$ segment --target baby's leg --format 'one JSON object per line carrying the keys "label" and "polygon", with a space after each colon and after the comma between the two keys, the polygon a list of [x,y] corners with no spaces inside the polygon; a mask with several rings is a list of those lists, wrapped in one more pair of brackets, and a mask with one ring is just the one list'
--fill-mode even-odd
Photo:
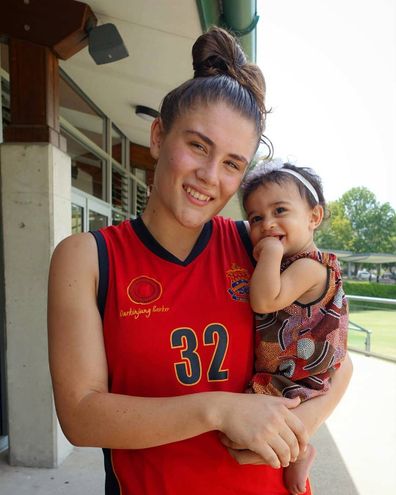
{"label": "baby's leg", "polygon": [[292,463],[290,463],[288,467],[284,469],[283,473],[284,483],[289,492],[293,495],[302,494],[306,492],[306,484],[311,466],[316,455],[316,451],[314,447],[309,444],[305,452],[301,452],[296,461]]}

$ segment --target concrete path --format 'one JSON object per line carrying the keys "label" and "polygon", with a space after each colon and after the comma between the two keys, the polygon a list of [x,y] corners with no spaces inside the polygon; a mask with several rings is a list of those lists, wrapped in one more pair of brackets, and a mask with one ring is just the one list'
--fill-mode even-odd
{"label": "concrete path", "polygon": [[[351,384],[343,400],[331,417],[321,428],[312,441],[319,451],[312,472],[311,481],[315,495],[396,495],[396,364],[353,353],[354,373]],[[9,466],[6,461],[6,453],[0,454],[0,495],[96,495],[104,493],[104,479],[101,449],[77,448],[58,469],[36,469]]]}
{"label": "concrete path", "polygon": [[[324,481],[327,475],[328,483],[314,494],[333,495],[344,495],[348,493],[363,495],[396,495],[396,364],[372,357],[367,357],[361,354],[351,353],[354,369],[354,373],[349,387],[345,396],[326,424],[330,437],[336,446],[340,455],[327,459],[322,454],[323,450],[329,443],[325,442],[325,447],[318,446],[318,456],[317,467],[321,469],[320,482]],[[332,486],[338,484],[338,477],[342,471],[339,462],[341,458],[348,473],[358,492],[333,491]],[[337,461],[337,470],[331,461]],[[329,464],[329,469],[323,468],[325,463]]]}
{"label": "concrete path", "polygon": [[63,463],[58,469],[42,469],[19,467],[11,467],[6,461],[6,452],[0,456],[0,495],[102,495],[104,491],[103,455],[101,449],[85,448],[75,448],[73,452]]}

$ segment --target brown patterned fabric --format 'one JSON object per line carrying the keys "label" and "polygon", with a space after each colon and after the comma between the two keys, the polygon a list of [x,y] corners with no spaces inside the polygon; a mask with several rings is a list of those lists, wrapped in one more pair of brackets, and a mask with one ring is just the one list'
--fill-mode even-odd
{"label": "brown patterned fabric", "polygon": [[303,401],[326,392],[329,388],[331,376],[345,356],[347,347],[348,307],[342,284],[340,267],[335,254],[313,251],[290,257],[281,266],[281,273],[297,259],[311,258],[326,266],[328,275],[326,289],[321,298],[309,304],[294,303],[280,311],[270,314],[256,315],[256,350],[255,373],[247,391],[251,393],[261,393],[292,398],[299,396]]}

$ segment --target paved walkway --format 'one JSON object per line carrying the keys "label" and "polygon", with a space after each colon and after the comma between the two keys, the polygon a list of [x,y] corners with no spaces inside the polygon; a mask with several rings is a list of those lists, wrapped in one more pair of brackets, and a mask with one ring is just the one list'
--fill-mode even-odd
{"label": "paved walkway", "polygon": [[[396,495],[396,471],[395,467],[396,447],[396,364],[353,353],[354,373],[351,384],[343,400],[331,417],[315,436],[312,443],[318,448],[318,455],[313,468],[311,479],[315,495]],[[0,495],[97,495],[103,493],[104,479],[102,464],[102,454],[99,449],[77,448],[58,469],[35,469],[9,466],[6,461],[6,453],[0,454]]]}
{"label": "paved walkway", "polygon": [[[346,469],[356,488],[357,492],[337,491],[330,491],[330,487],[338,482],[339,471],[332,468],[332,459],[325,459],[319,446],[318,460],[317,464],[321,471],[320,483],[325,482],[325,475],[328,481],[326,489],[317,490],[316,495],[342,495],[358,493],[360,495],[396,495],[396,363],[386,361],[356,353],[351,353],[352,360],[354,365],[354,373],[349,387],[345,396],[333,414],[326,422],[326,426],[331,436],[331,440],[336,445],[339,452],[338,459],[342,459]],[[322,463],[330,463],[330,469],[326,470]]]}

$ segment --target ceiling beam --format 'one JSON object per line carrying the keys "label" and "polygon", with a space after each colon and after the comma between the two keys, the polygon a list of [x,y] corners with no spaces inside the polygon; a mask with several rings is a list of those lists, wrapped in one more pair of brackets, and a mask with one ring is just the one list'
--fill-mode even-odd
{"label": "ceiling beam", "polygon": [[0,36],[22,40],[47,47],[60,59],[66,60],[85,47],[88,43],[87,25],[94,27],[97,23],[97,19],[91,8],[85,3],[73,0],[0,0]]}

